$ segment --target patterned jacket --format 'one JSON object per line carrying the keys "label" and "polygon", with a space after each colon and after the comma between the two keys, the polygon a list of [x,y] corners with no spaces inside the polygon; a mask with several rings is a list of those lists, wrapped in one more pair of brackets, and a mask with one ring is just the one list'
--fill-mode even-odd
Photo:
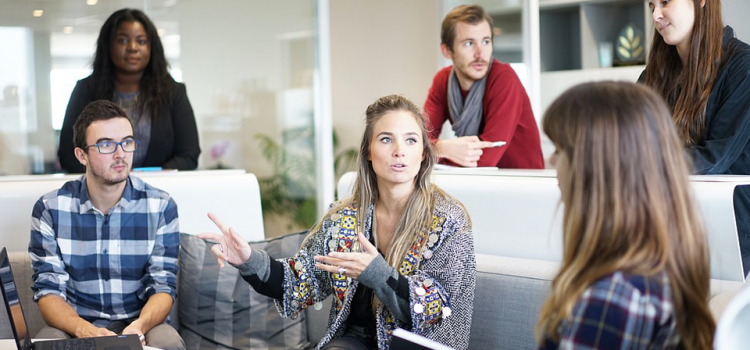
{"label": "patterned jacket", "polygon": [[[382,305],[376,311],[378,345],[380,349],[388,349],[390,334],[397,328],[403,328],[457,349],[467,349],[472,316],[476,274],[476,266],[470,220],[462,207],[454,199],[438,197],[433,214],[433,220],[428,232],[415,242],[398,269],[399,274],[408,279],[411,322],[407,324],[396,318],[390,310]],[[281,315],[293,317],[310,305],[315,305],[334,293],[328,329],[317,347],[321,348],[331,340],[342,335],[346,328],[353,297],[360,281],[335,274],[331,274],[314,267],[316,255],[325,255],[334,249],[339,252],[350,252],[356,241],[357,215],[358,208],[348,206],[342,210],[328,213],[323,222],[321,229],[308,238],[294,257],[280,260],[284,266],[284,298],[276,303]],[[369,239],[371,234],[373,210],[374,206],[370,205],[367,212],[364,235]]]}

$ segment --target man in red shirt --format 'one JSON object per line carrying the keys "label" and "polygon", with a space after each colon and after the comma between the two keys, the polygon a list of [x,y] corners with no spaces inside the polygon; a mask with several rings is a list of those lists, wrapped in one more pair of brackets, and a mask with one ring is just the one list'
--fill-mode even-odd
{"label": "man in red shirt", "polygon": [[[434,142],[441,158],[448,163],[467,167],[492,166],[503,168],[544,168],[539,131],[525,90],[516,74],[509,64],[500,62],[492,57],[492,20],[479,5],[463,5],[452,10],[443,21],[441,33],[441,51],[445,57],[451,59],[454,65],[438,72],[433,81],[424,109],[427,115],[430,139]],[[446,140],[438,140],[443,123],[448,118],[457,137]],[[493,147],[493,142],[506,141],[506,146]]]}

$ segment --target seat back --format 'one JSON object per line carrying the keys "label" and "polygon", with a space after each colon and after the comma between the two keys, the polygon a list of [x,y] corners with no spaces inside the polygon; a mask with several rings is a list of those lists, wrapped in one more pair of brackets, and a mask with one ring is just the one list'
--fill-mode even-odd
{"label": "seat back", "polygon": [[[259,186],[255,176],[242,170],[207,170],[198,171],[135,172],[131,174],[142,178],[145,182],[170,194],[177,204],[181,232],[192,234],[208,231],[217,232],[217,228],[206,216],[208,211],[215,213],[225,222],[229,224],[248,241],[259,241],[265,238]],[[10,251],[26,251],[28,246],[32,210],[37,200],[46,193],[60,188],[65,182],[77,179],[80,175],[37,175],[0,177],[0,247],[4,246]]]}
{"label": "seat back", "polygon": [[747,332],[750,326],[750,286],[745,286],[731,301],[724,310],[718,322],[714,340],[714,349],[719,350],[736,350],[748,348]]}

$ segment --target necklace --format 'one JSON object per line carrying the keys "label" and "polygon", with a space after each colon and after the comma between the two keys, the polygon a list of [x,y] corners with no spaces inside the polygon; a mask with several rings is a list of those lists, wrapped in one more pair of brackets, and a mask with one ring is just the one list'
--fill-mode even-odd
{"label": "necklace", "polygon": [[377,215],[373,210],[372,227],[372,236],[374,240],[376,249],[378,248],[378,244],[377,227]]}

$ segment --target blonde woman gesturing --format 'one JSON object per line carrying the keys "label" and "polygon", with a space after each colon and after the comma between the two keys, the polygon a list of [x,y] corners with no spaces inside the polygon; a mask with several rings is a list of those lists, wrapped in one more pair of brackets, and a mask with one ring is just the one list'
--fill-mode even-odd
{"label": "blonde woman gesturing", "polygon": [[275,298],[283,316],[295,316],[309,306],[317,307],[331,294],[333,298],[328,330],[318,345],[319,349],[387,349],[391,332],[397,327],[406,329],[457,349],[467,349],[473,308],[476,267],[470,219],[463,206],[430,182],[430,178],[436,157],[426,132],[421,111],[411,102],[399,95],[381,97],[366,109],[366,127],[361,144],[357,176],[352,196],[334,204],[319,223],[315,225],[295,256],[285,259],[274,260],[261,250],[251,250],[238,234],[211,215],[223,234],[201,234],[197,237],[218,240],[212,250],[218,257],[236,267],[257,292]]}

